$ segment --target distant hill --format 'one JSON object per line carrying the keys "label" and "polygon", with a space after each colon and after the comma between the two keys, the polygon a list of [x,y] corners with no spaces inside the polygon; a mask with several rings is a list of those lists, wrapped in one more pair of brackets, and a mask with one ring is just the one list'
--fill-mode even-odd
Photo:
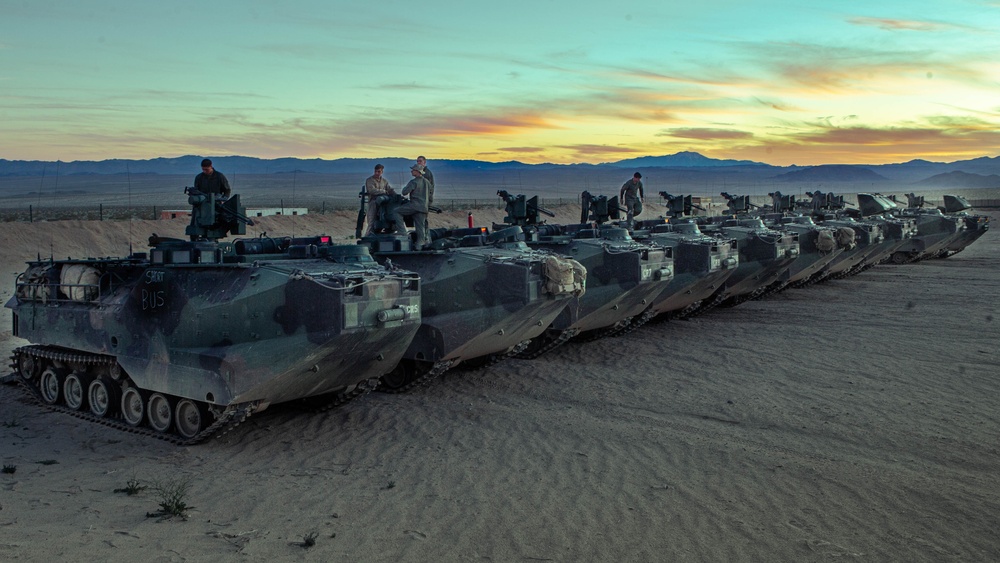
{"label": "distant hill", "polygon": [[939,174],[914,183],[913,185],[923,187],[964,188],[1000,188],[1000,175],[994,174],[987,176],[977,174],[958,171]]}
{"label": "distant hill", "polygon": [[863,182],[884,181],[889,180],[865,167],[854,165],[819,165],[785,173],[774,177],[774,181],[785,182]]}
{"label": "distant hill", "polygon": [[[985,157],[949,163],[917,159],[902,163],[879,165],[824,165],[808,167],[791,166],[783,167],[745,160],[713,159],[689,150],[670,155],[640,157],[599,164],[528,164],[517,161],[494,162],[452,159],[431,159],[428,164],[437,177],[456,186],[494,185],[524,187],[577,183],[582,190],[601,186],[617,187],[635,171],[640,171],[651,187],[687,184],[713,192],[717,186],[743,185],[766,193],[771,183],[802,182],[891,182],[911,184],[955,172],[988,177],[1000,174],[1000,157]],[[63,162],[11,160],[0,159],[0,189],[7,184],[23,189],[21,179],[29,177],[48,179],[92,178],[94,184],[115,178],[133,182],[142,176],[151,183],[166,183],[165,176],[181,176],[168,181],[173,185],[191,181],[200,170],[200,154],[142,160],[117,159]],[[408,180],[413,159],[400,157],[321,159],[280,158],[264,159],[254,157],[209,155],[217,168],[237,183],[254,175],[271,179],[292,178],[292,185],[319,181],[319,175],[338,175],[352,187],[371,173],[376,163],[384,164],[388,175],[397,183]],[[940,186],[943,182],[958,181],[957,177],[937,179],[926,185]]]}
{"label": "distant hill", "polygon": [[[139,160],[112,159],[100,161],[83,161],[61,162],[0,160],[0,176],[64,176],[132,174],[194,175],[198,173],[203,156],[186,155],[180,157]],[[515,161],[495,162],[451,159],[430,160],[428,164],[433,171],[461,172],[465,171],[494,172],[502,171],[586,168],[697,168],[751,166],[770,168],[770,165],[744,160],[722,160],[709,158],[695,152],[680,152],[673,155],[643,157],[610,163],[559,165],[550,163],[533,165]],[[240,156],[209,156],[217,169],[228,175],[233,174],[370,174],[377,163],[383,164],[387,170],[406,170],[416,160],[397,157],[369,158],[345,158],[332,160],[288,158],[268,159]]]}
{"label": "distant hill", "polygon": [[772,165],[746,160],[715,159],[704,156],[697,152],[683,151],[672,155],[656,156],[646,156],[607,163],[603,165],[621,168],[677,167],[710,167],[755,165],[769,168]]}

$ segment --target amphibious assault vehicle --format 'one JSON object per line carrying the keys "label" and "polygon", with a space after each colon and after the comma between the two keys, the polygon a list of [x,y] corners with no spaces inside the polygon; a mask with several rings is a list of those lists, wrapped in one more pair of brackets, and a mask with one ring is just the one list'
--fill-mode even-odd
{"label": "amphibious assault vehicle", "polygon": [[946,257],[962,251],[973,242],[985,234],[989,229],[990,218],[982,215],[974,215],[969,213],[973,206],[963,197],[954,195],[944,195],[944,213],[949,216],[960,218],[964,221],[966,227],[958,237],[947,245],[939,254],[940,257]]}
{"label": "amphibious assault vehicle", "polygon": [[415,249],[412,233],[400,234],[392,223],[393,210],[405,201],[398,195],[376,197],[378,213],[373,234],[358,241],[379,260],[419,273],[422,281],[421,324],[396,369],[382,377],[382,389],[390,391],[404,391],[427,381],[460,363],[482,366],[523,350],[531,339],[538,338],[583,290],[588,271],[576,261],[533,250],[524,245],[520,227],[490,233],[487,228],[429,229],[431,241],[424,249]]}
{"label": "amphibious assault vehicle", "polygon": [[792,263],[799,257],[800,249],[798,234],[769,229],[759,218],[750,216],[748,212],[753,205],[747,196],[733,197],[723,193],[728,199],[729,215],[697,218],[701,231],[707,234],[736,240],[739,254],[739,265],[736,270],[727,280],[725,286],[721,288],[693,314],[699,314],[716,305],[733,306],[761,295],[783,276]]}
{"label": "amphibious assault vehicle", "polygon": [[534,358],[572,338],[589,339],[610,335],[649,320],[642,315],[673,278],[673,265],[668,249],[635,242],[624,228],[602,224],[602,218],[619,214],[617,198],[592,198],[585,194],[580,224],[547,224],[539,218],[539,213],[554,215],[538,206],[537,196],[527,199],[500,190],[497,195],[505,201],[507,214],[503,224],[493,226],[500,234],[512,228],[522,231],[526,244],[533,249],[571,258],[581,264],[587,271],[585,292],[574,297],[570,304],[535,338],[516,357]]}
{"label": "amphibious assault vehicle", "polygon": [[908,201],[906,209],[894,211],[893,215],[900,218],[909,218],[915,220],[917,228],[917,234],[895,250],[891,257],[892,263],[901,264],[931,258],[939,257],[942,253],[946,254],[950,244],[962,238],[968,226],[964,218],[944,214],[941,209],[923,207],[925,203],[924,196],[917,196],[912,193],[907,195]]}
{"label": "amphibious assault vehicle", "polygon": [[245,234],[248,222],[237,194],[225,201],[188,188],[193,220],[185,231],[191,240],[151,237],[149,253],[133,253],[127,257],[32,261],[16,281],[16,293],[5,306],[13,310],[14,334],[33,343],[14,351],[13,367],[20,380],[41,402],[84,418],[153,435],[179,443],[195,443],[271,404],[312,397],[339,403],[372,389],[379,377],[396,367],[421,324],[419,275],[393,266],[379,266],[363,247],[333,245],[329,237],[240,239],[221,243],[228,234]]}
{"label": "amphibious assault vehicle", "polygon": [[636,221],[632,230],[632,237],[643,242],[650,242],[672,249],[674,260],[674,277],[670,284],[653,303],[651,310],[655,315],[670,318],[681,318],[695,310],[718,290],[736,270],[739,264],[739,257],[736,240],[709,236],[702,233],[696,223],[690,219],[686,219],[694,208],[704,210],[699,205],[693,204],[691,196],[673,196],[665,191],[659,194],[666,200],[669,217]]}

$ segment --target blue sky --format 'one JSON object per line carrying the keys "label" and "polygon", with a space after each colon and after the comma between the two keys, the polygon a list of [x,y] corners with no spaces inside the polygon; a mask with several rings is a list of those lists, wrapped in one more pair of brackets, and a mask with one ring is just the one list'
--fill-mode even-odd
{"label": "blue sky", "polygon": [[0,1],[0,159],[92,160],[197,154],[316,158],[412,156],[534,162],[600,162],[693,150],[711,157],[749,159],[777,164],[872,163],[970,158],[1000,154],[1000,0],[791,2],[608,2],[543,0],[478,3],[388,1],[376,3],[290,1],[279,7],[270,1],[142,3],[117,1]]}

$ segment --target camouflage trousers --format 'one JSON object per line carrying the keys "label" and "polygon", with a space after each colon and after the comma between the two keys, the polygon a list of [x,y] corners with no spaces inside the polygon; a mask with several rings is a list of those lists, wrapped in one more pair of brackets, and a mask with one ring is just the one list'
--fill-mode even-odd
{"label": "camouflage trousers", "polygon": [[637,197],[626,196],[625,201],[625,205],[627,212],[627,221],[632,224],[634,217],[641,214],[643,207],[641,200]]}
{"label": "camouflage trousers", "polygon": [[396,232],[405,234],[406,230],[404,219],[405,216],[413,216],[412,220],[416,231],[416,248],[419,249],[429,242],[427,235],[427,209],[412,201],[404,204],[398,207],[395,212],[393,218],[395,225]]}

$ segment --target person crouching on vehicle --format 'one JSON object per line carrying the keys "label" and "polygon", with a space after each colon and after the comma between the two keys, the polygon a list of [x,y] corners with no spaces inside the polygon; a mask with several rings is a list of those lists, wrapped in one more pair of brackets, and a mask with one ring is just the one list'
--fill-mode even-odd
{"label": "person crouching on vehicle", "polygon": [[404,216],[413,216],[412,221],[415,227],[416,233],[415,248],[419,250],[429,242],[427,235],[427,227],[426,223],[432,190],[430,182],[422,174],[420,165],[413,165],[411,169],[412,178],[401,192],[403,196],[409,196],[409,201],[397,207],[393,216],[396,232],[400,234],[406,234]]}

